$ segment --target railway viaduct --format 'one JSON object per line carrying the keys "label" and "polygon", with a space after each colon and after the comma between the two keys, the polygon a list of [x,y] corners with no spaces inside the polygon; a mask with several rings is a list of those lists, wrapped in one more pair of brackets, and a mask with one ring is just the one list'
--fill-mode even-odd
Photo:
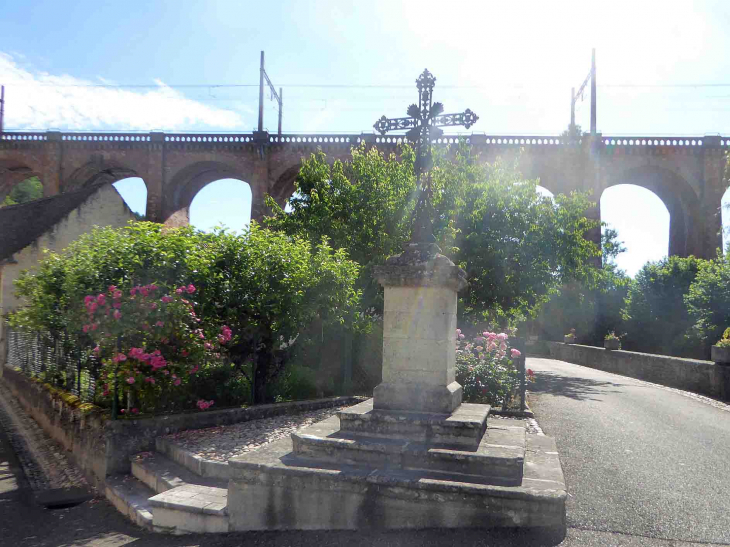
{"label": "railway viaduct", "polygon": [[[147,187],[147,218],[171,225],[187,225],[189,207],[197,192],[210,182],[224,178],[233,178],[248,182],[252,192],[252,218],[259,218],[265,213],[264,196],[269,193],[281,204],[294,192],[294,181],[303,158],[321,148],[329,158],[345,160],[351,156],[351,147],[364,144],[386,153],[394,152],[403,137],[384,137],[373,135],[270,135],[266,133],[231,134],[109,133],[0,132],[0,200],[20,181],[35,175],[43,182],[45,197],[76,190],[89,185],[109,184],[128,177],[142,177]],[[492,162],[498,157],[517,160],[523,175],[539,179],[539,184],[555,194],[590,190],[597,204],[604,190],[618,184],[634,184],[651,190],[664,202],[670,214],[669,255],[713,257],[722,243],[720,205],[726,188],[725,175],[726,151],[730,149],[730,138],[715,136],[684,138],[586,136],[576,142],[559,137],[471,135],[461,135],[484,162]],[[444,137],[434,145],[443,146],[455,143],[459,137]],[[590,215],[600,219],[600,210],[598,206]],[[591,239],[598,239],[601,234],[591,234]]]}

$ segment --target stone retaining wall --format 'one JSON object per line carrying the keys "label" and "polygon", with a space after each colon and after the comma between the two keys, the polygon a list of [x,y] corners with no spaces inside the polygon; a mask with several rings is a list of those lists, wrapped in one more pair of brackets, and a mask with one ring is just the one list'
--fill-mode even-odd
{"label": "stone retaining wall", "polygon": [[98,486],[104,482],[106,475],[130,472],[130,456],[136,453],[155,450],[155,439],[162,435],[188,429],[199,429],[330,407],[348,405],[363,399],[347,396],[210,411],[168,415],[136,420],[125,419],[113,421],[98,411],[85,412],[52,393],[40,383],[33,381],[18,371],[5,367],[2,380],[18,400],[25,411],[34,418],[47,434],[69,451],[70,457],[91,483]]}
{"label": "stone retaining wall", "polygon": [[730,366],[718,365],[711,361],[698,360],[618,350],[609,351],[599,347],[553,342],[546,342],[550,357],[572,363],[697,393],[730,402]]}

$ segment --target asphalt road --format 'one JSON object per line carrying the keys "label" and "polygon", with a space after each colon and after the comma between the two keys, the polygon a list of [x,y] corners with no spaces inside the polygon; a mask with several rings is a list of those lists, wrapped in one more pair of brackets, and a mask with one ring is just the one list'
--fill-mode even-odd
{"label": "asphalt road", "polygon": [[687,394],[629,378],[555,360],[531,358],[526,363],[536,374],[536,382],[530,386],[532,408],[543,431],[556,439],[569,493],[567,505],[568,536],[563,545],[684,545],[688,542],[730,545],[730,406],[709,404]]}

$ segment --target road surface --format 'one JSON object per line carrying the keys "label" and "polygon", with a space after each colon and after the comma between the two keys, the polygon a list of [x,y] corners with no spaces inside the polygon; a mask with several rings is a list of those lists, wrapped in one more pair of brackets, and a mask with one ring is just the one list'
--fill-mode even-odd
{"label": "road surface", "polygon": [[536,382],[530,386],[532,408],[543,431],[556,439],[569,493],[567,512],[569,530],[566,545],[686,545],[677,541],[730,545],[730,407],[720,404],[711,405],[696,396],[625,377],[555,360],[529,358],[526,365],[536,373]]}

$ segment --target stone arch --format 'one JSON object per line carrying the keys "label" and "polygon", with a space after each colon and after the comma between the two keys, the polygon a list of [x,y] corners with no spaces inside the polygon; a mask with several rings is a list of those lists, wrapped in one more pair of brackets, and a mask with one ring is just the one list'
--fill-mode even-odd
{"label": "stone arch", "polygon": [[0,160],[0,204],[14,187],[21,182],[31,177],[36,176],[43,182],[42,173],[27,162],[17,160],[10,159],[6,160]]}
{"label": "stone arch", "polygon": [[301,164],[296,165],[288,168],[280,175],[272,186],[269,193],[279,206],[284,207],[287,200],[291,197],[295,190],[295,181],[301,168]]}
{"label": "stone arch", "polygon": [[705,250],[703,244],[706,227],[706,220],[702,217],[700,202],[695,192],[687,181],[675,172],[667,169],[655,166],[643,166],[623,171],[607,180],[598,197],[599,203],[604,190],[613,186],[624,184],[639,186],[653,192],[664,204],[670,214],[669,235],[669,255],[685,257],[691,255],[699,257],[705,257]]}
{"label": "stone arch", "polygon": [[[252,194],[252,204],[256,203],[255,196],[256,190],[251,182],[253,174],[247,170],[238,169],[221,162],[211,161],[193,163],[183,168],[171,178],[164,193],[161,222],[174,226],[184,226],[189,224],[189,208],[194,198],[201,189],[212,182],[223,179],[236,179],[248,183]],[[251,217],[256,218],[256,211],[252,210]]]}
{"label": "stone arch", "polygon": [[61,188],[61,192],[70,192],[87,187],[108,184],[112,184],[123,179],[140,176],[135,170],[127,167],[117,162],[100,159],[94,159],[78,168],[67,178],[63,182]]}
{"label": "stone arch", "polygon": [[145,181],[140,177],[127,177],[118,180],[112,184],[120,195],[129,209],[141,217],[146,218],[147,212],[148,195],[149,193]]}

